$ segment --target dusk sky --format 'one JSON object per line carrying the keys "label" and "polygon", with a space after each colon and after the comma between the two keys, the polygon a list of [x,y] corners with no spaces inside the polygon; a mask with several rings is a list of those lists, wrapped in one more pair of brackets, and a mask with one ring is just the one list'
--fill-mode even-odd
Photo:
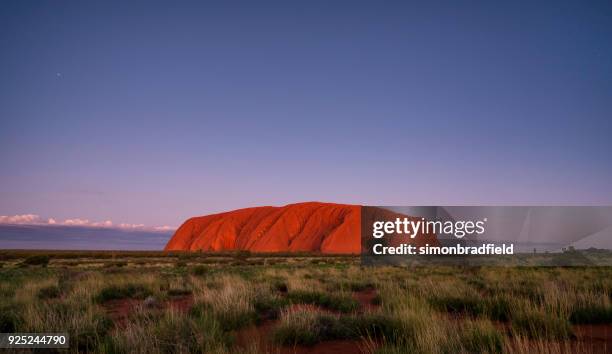
{"label": "dusk sky", "polygon": [[409,2],[311,1],[245,2],[229,1],[37,1],[3,0],[0,6],[0,216],[31,214],[62,220],[76,218],[117,223],[178,226],[187,217],[258,205],[279,205],[310,200],[377,205],[603,205],[612,204],[612,1]]}

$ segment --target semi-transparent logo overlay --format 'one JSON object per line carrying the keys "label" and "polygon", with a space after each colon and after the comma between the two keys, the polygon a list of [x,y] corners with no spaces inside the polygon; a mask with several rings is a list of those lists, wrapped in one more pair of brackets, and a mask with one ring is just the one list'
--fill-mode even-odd
{"label": "semi-transparent logo overlay", "polygon": [[606,206],[377,206],[363,206],[361,212],[362,264],[367,265],[425,265],[429,264],[466,265],[532,266],[612,266],[612,207]]}

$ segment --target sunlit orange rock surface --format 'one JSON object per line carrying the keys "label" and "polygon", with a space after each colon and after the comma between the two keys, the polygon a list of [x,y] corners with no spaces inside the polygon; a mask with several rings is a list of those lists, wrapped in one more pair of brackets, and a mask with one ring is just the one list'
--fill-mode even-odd
{"label": "sunlit orange rock surface", "polygon": [[[310,252],[356,254],[361,252],[361,240],[360,233],[361,223],[360,206],[354,205],[308,202],[277,207],[265,206],[242,209],[216,214],[191,218],[181,225],[165,247],[165,251],[193,251],[200,250],[207,251],[248,250],[254,252]],[[380,209],[384,214],[388,213]]]}

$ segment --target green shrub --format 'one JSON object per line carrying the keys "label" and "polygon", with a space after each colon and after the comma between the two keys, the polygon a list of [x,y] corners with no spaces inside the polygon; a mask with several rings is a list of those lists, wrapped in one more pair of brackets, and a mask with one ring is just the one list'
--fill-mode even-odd
{"label": "green shrub", "polygon": [[274,341],[280,344],[285,345],[304,345],[308,346],[313,345],[319,342],[320,340],[317,333],[310,330],[304,330],[296,326],[289,324],[283,324],[285,325],[280,325],[274,330],[273,337]]}
{"label": "green shrub", "polygon": [[285,345],[303,345],[310,346],[322,341],[334,339],[343,339],[353,337],[354,332],[336,317],[331,315],[308,311],[299,311],[286,315],[273,333],[273,339],[278,343]]}
{"label": "green shrub", "polygon": [[483,314],[485,311],[485,304],[481,298],[475,296],[467,295],[465,296],[453,296],[433,297],[429,299],[429,303],[436,309],[452,313],[464,313],[470,315],[477,316]]}
{"label": "green shrub", "polygon": [[387,315],[381,314],[363,314],[365,315],[343,316],[338,319],[343,325],[343,327],[349,329],[350,337],[359,337],[376,338],[381,339],[387,342],[396,342],[399,338],[400,334],[404,331],[405,326],[397,319]]}
{"label": "green shrub", "polygon": [[359,305],[357,301],[351,297],[334,295],[321,292],[311,291],[292,291],[287,294],[287,298],[290,302],[317,305],[328,309],[346,313],[354,311],[358,309]]}
{"label": "green shrub", "polygon": [[34,255],[26,258],[23,262],[24,265],[37,265],[41,266],[46,267],[50,261],[50,257],[47,255]]}
{"label": "green shrub", "polygon": [[226,331],[236,330],[251,324],[257,320],[257,315],[253,312],[224,312],[222,313],[216,313],[215,317],[220,324],[221,328]]}
{"label": "green shrub", "polygon": [[113,285],[103,288],[97,296],[96,299],[97,302],[103,302],[113,300],[128,298],[137,298],[141,299],[151,295],[151,291],[144,286],[139,284],[130,284],[132,283],[121,286]]}
{"label": "green shrub", "polygon": [[275,341],[284,345],[312,345],[322,341],[341,339],[356,339],[361,337],[376,338],[392,342],[398,340],[398,336],[402,329],[402,325],[399,321],[388,316],[376,314],[343,316],[336,316],[324,313],[309,311],[298,311],[288,314],[286,314],[280,324],[274,332],[273,337]]}
{"label": "green shrub", "polygon": [[278,318],[280,311],[283,307],[287,305],[287,300],[283,298],[274,296],[264,295],[259,295],[254,298],[253,305],[254,307],[259,319],[267,318],[274,319]]}

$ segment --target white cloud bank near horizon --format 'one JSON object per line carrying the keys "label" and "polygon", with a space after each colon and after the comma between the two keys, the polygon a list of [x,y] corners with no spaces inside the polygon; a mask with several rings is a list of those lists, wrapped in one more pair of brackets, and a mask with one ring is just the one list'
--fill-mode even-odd
{"label": "white cloud bank near horizon", "polygon": [[0,225],[34,225],[65,226],[73,226],[99,228],[111,228],[132,230],[155,231],[171,231],[176,230],[176,227],[167,225],[159,226],[147,226],[143,224],[138,224],[122,223],[115,225],[111,220],[99,221],[91,221],[87,219],[76,218],[59,221],[53,218],[45,219],[35,214],[22,214],[20,215],[14,215],[10,216],[0,215]]}

